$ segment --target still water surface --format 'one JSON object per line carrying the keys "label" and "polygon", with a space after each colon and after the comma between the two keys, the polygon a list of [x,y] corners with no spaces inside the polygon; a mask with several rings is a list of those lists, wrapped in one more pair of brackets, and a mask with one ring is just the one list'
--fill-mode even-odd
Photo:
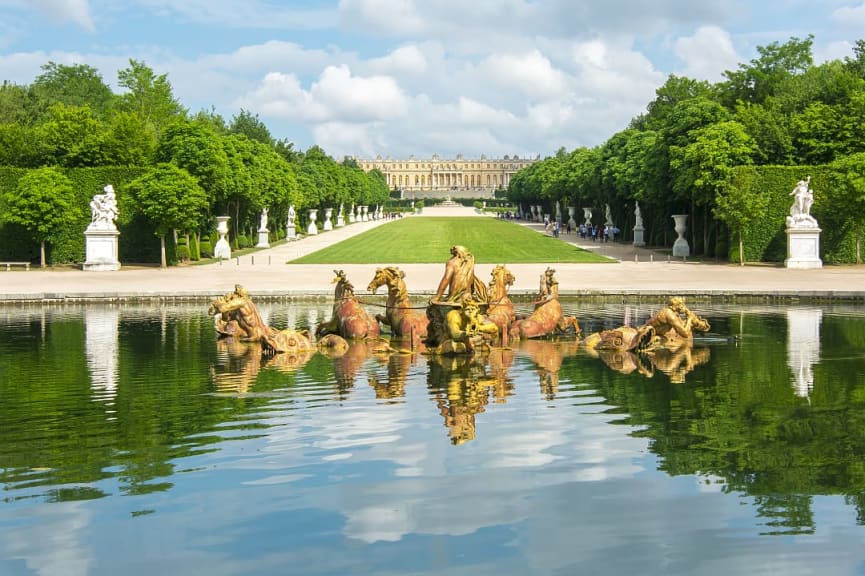
{"label": "still water surface", "polygon": [[[2,307],[0,316],[0,575],[93,575],[444,574],[453,575],[602,574],[865,574],[865,310],[853,304],[799,307],[692,305],[712,323],[712,337],[699,342],[692,353],[652,361],[632,357],[594,358],[572,343],[529,342],[476,361],[437,362],[416,354],[380,356],[360,344],[338,359],[319,354],[265,362],[249,347],[216,340],[204,305]],[[569,304],[586,332],[647,319],[657,305]],[[329,303],[259,305],[270,325],[302,328],[329,316]]]}

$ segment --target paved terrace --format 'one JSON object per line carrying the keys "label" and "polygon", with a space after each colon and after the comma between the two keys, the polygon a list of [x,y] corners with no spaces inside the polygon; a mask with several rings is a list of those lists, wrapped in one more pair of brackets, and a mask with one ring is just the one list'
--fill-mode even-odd
{"label": "paved terrace", "polygon": [[[235,284],[242,284],[256,297],[327,297],[332,295],[333,268],[343,268],[361,296],[374,273],[375,265],[293,265],[286,262],[381,225],[387,225],[387,220],[354,224],[266,249],[221,263],[173,267],[166,269],[127,266],[116,272],[86,272],[79,270],[25,270],[0,271],[0,303],[78,300],[205,299],[231,291]],[[846,299],[865,300],[865,266],[829,266],[815,270],[793,270],[777,266],[755,265],[742,266],[707,262],[668,261],[667,255],[619,243],[592,243],[571,235],[561,235],[562,240],[616,259],[612,264],[554,264],[562,295],[602,296],[655,299],[672,294],[730,299],[747,298],[784,299]],[[435,292],[449,254],[442,254],[441,264],[395,264],[405,271],[408,288],[411,294],[428,295]],[[504,262],[517,278],[510,294],[517,296],[536,294],[539,276],[549,264],[511,264]],[[426,207],[419,217],[476,215],[474,209]],[[489,280],[493,264],[478,264],[475,273],[484,280]],[[542,225],[521,223],[542,233]]]}

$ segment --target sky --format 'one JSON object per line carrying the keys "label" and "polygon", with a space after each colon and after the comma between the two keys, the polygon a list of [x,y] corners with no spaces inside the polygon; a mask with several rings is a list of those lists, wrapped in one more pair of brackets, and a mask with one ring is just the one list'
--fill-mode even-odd
{"label": "sky", "polygon": [[276,139],[286,138],[302,151],[317,143],[332,157],[355,156],[359,158],[453,157],[551,156],[557,149],[599,146],[642,113],[671,74],[715,82],[724,80],[723,72],[758,57],[757,47],[814,35],[814,63],[851,56],[854,42],[865,37],[865,0],[183,0],[0,0],[0,80],[29,85],[47,62],[91,65],[117,93],[117,71],[128,67],[130,58],[144,62],[158,74],[166,74],[180,103],[193,112],[214,110],[229,121],[242,109],[258,115]]}

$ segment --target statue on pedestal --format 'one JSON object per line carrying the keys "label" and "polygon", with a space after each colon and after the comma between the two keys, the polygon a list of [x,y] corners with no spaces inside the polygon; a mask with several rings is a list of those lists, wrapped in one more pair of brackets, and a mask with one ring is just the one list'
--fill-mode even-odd
{"label": "statue on pedestal", "polygon": [[810,176],[805,180],[800,180],[789,195],[794,197],[793,203],[790,209],[790,214],[787,218],[786,222],[788,228],[816,228],[818,225],[816,220],[809,213],[814,201],[813,191],[810,187]]}
{"label": "statue on pedestal", "polygon": [[118,209],[115,192],[112,185],[109,184],[104,187],[104,193],[94,195],[90,203],[91,213],[92,219],[88,229],[116,230],[115,221],[118,215]]}

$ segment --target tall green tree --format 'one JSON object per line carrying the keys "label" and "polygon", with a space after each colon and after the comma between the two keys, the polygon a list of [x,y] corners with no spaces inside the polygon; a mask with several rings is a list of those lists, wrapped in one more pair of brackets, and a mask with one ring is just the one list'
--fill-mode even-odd
{"label": "tall green tree", "polygon": [[744,242],[745,230],[751,225],[764,219],[769,199],[752,187],[731,182],[731,183],[718,189],[713,210],[715,216],[726,223],[731,231],[737,234],[738,240],[740,266],[744,266],[745,261]]}
{"label": "tall green tree", "polygon": [[105,132],[104,124],[95,116],[89,106],[68,106],[59,102],[48,109],[46,122],[40,126],[40,130],[52,162],[65,167],[91,167],[105,164],[106,159]]}
{"label": "tall green tree", "polygon": [[15,190],[7,191],[3,197],[5,220],[20,225],[30,232],[40,243],[40,267],[46,268],[46,255],[45,244],[51,240],[64,224],[74,219],[69,217],[74,205],[74,194],[72,182],[58,168],[46,167],[27,172],[19,181]]}
{"label": "tall green tree", "polygon": [[32,107],[31,103],[32,99],[27,87],[18,85],[5,80],[0,85],[0,125],[7,124],[29,125],[33,123]]}
{"label": "tall green tree", "polygon": [[266,125],[259,119],[258,114],[254,114],[242,108],[239,113],[232,118],[229,127],[229,131],[234,134],[242,134],[252,140],[268,145],[273,145],[273,139]]}
{"label": "tall green tree", "polygon": [[708,249],[710,229],[709,218],[711,207],[718,193],[726,189],[733,167],[751,164],[755,147],[753,141],[741,125],[733,120],[710,125],[692,132],[693,141],[684,147],[671,147],[671,171],[678,175],[673,188],[686,187],[688,191],[676,190],[681,195],[690,194],[694,206],[702,208],[704,217],[703,226],[703,243],[704,250]]}
{"label": "tall green tree", "polygon": [[119,105],[120,109],[138,114],[153,126],[158,137],[167,125],[179,118],[186,116],[186,110],[173,95],[173,90],[166,74],[158,75],[143,62],[130,59],[128,68],[123,69],[118,72],[118,84],[127,91],[121,95]]}
{"label": "tall green tree", "polygon": [[89,106],[97,117],[104,118],[112,108],[116,97],[96,68],[85,64],[64,65],[50,61],[41,67],[43,72],[30,84],[30,89],[39,101],[41,108],[45,110],[58,103],[73,107]]}
{"label": "tall green tree", "polygon": [[766,46],[757,46],[759,57],[751,60],[749,64],[740,64],[736,71],[725,71],[727,80],[721,87],[724,103],[731,108],[739,101],[762,103],[769,97],[777,93],[784,82],[792,76],[805,72],[813,63],[812,51],[813,34],[804,39],[792,37],[785,43],[773,42]]}
{"label": "tall green tree", "polygon": [[126,186],[136,208],[153,224],[155,234],[160,238],[161,258],[161,267],[167,267],[165,236],[172,230],[187,230],[196,228],[201,222],[208,205],[207,195],[195,178],[185,170],[172,164],[160,163],[150,169],[144,174]]}

